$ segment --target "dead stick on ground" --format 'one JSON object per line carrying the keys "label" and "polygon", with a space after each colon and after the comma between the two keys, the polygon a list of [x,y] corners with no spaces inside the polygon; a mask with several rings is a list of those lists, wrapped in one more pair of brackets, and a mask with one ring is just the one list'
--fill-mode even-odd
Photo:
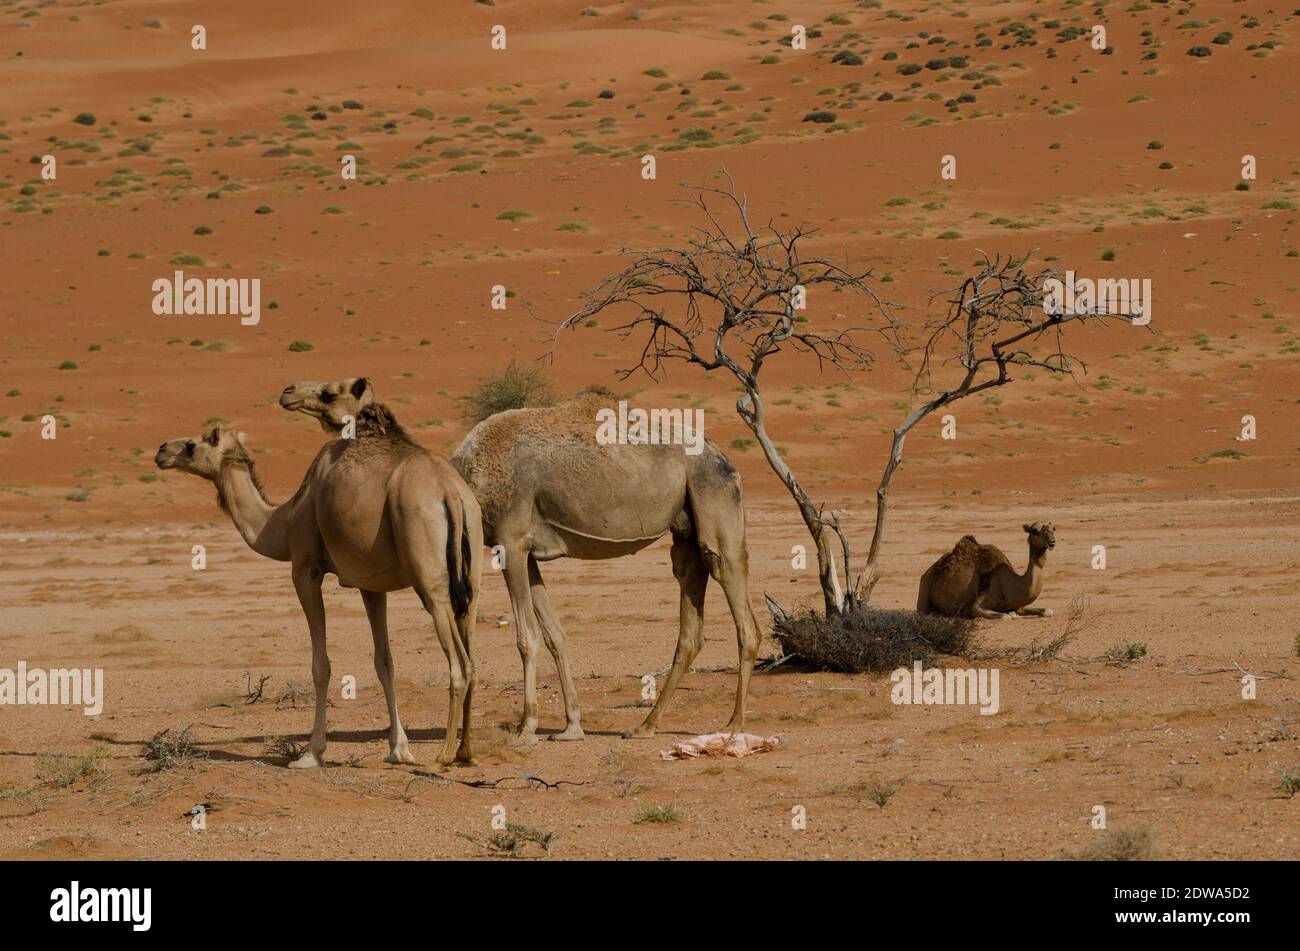
{"label": "dead stick on ground", "polygon": [[[559,780],[551,782],[535,775],[513,776],[502,777],[497,779],[462,780],[432,771],[418,770],[413,770],[414,777],[433,779],[443,782],[460,784],[472,788],[499,788],[499,784],[511,780],[520,780],[530,784],[550,789],[558,788],[562,785],[585,785],[585,781],[577,781]],[[409,790],[411,784],[409,782],[406,790]]]}
{"label": "dead stick on ground", "polygon": [[1283,679],[1288,680],[1294,680],[1286,671],[1271,671],[1261,675],[1253,674],[1241,667],[1239,663],[1233,661],[1233,667],[1224,667],[1201,671],[1182,671],[1183,675],[1194,676],[1204,676],[1222,673],[1232,673],[1237,672],[1251,676],[1257,680]]}

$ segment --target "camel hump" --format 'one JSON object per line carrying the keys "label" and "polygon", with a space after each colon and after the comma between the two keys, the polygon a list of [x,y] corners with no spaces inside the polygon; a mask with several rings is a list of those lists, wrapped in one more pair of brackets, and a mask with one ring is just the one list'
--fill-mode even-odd
{"label": "camel hump", "polygon": [[950,553],[952,558],[959,563],[977,563],[980,559],[980,553],[982,548],[973,535],[966,535],[959,540]]}
{"label": "camel hump", "polygon": [[948,557],[953,565],[972,566],[980,576],[986,574],[1003,564],[1010,564],[1009,560],[1001,550],[993,545],[981,545],[973,535],[966,535],[959,540]]}

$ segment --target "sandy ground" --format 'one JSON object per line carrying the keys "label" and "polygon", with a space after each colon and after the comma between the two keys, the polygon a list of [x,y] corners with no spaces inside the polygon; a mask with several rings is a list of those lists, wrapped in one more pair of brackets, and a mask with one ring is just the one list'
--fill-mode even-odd
{"label": "sandy ground", "polygon": [[[360,13],[347,3],[117,3],[0,4],[0,216],[6,289],[0,334],[0,666],[103,666],[108,701],[98,718],[60,707],[0,707],[0,855],[7,857],[417,857],[489,855],[492,811],[553,836],[551,857],[1058,857],[1094,844],[1093,806],[1105,805],[1110,829],[1151,829],[1162,858],[1293,858],[1300,826],[1281,776],[1300,772],[1296,628],[1300,462],[1297,200],[1300,18],[1255,1],[1104,7],[1110,55],[1087,45],[1094,14],[1025,4],[639,4],[603,4],[592,17],[554,4],[393,2]],[[507,747],[520,677],[503,583],[487,577],[480,626],[479,767],[452,771],[457,780],[512,778],[495,790],[440,783],[385,764],[385,718],[359,599],[330,585],[331,661],[360,684],[356,701],[331,698],[329,769],[291,773],[268,747],[274,738],[306,739],[310,702],[275,700],[310,679],[307,634],[284,567],[248,552],[198,481],[151,467],[156,445],[218,423],[247,431],[271,498],[288,498],[322,439],[312,423],[273,405],[286,382],[367,374],[425,446],[448,453],[469,428],[455,399],[514,358],[527,362],[551,349],[551,325],[616,264],[619,247],[672,244],[695,222],[677,183],[704,181],[725,165],[764,219],[819,228],[807,250],[874,269],[873,285],[918,321],[983,252],[1027,253],[1085,276],[1151,278],[1154,321],[1075,335],[1089,372],[1073,382],[1035,373],[958,407],[955,443],[928,422],[909,437],[876,602],[909,608],[920,572],[965,532],[1024,561],[1023,522],[1050,518],[1060,534],[1043,599],[1057,617],[983,625],[990,647],[1045,642],[1063,630],[1070,601],[1084,595],[1090,624],[1054,662],[1001,668],[1002,711],[890,705],[886,679],[779,668],[754,679],[749,728],[781,736],[785,749],[742,761],[660,762],[659,748],[725,722],[734,688],[734,633],[711,589],[706,646],[655,741],[619,740],[641,717],[640,676],[667,668],[676,634],[676,595],[664,542],[617,562],[552,564],[546,574],[570,632],[588,740]],[[773,436],[814,496],[841,510],[863,548],[889,431],[908,410],[907,374],[884,353],[872,371],[845,378],[784,357],[765,369]],[[662,380],[616,379],[640,351],[605,318],[562,338],[546,371],[561,393],[604,382],[648,404],[696,404],[745,477],[755,606],[764,590],[788,604],[815,599],[815,575],[789,566],[804,529],[734,413],[732,381],[674,366]],[[402,713],[425,771],[444,723],[446,666],[413,595],[390,599]],[[153,315],[151,282],[174,272],[262,279],[262,321]],[[143,745],[159,730],[188,724],[208,757],[183,768],[148,773]],[[855,324],[861,301],[811,301],[809,318],[831,331]],[[543,660],[543,727],[563,726],[553,669]],[[777,44],[800,21],[811,30],[806,52]],[[634,822],[646,806],[675,809],[679,822]],[[1109,663],[1107,650],[1141,641],[1146,657]],[[244,705],[245,678],[267,675],[264,699]],[[359,181],[339,180],[338,155],[358,156]],[[1259,676],[1257,699],[1242,700],[1239,667]],[[57,778],[83,754],[94,764],[65,786]],[[202,832],[185,815],[196,802],[214,807]],[[1243,155],[1255,156],[1259,176],[1239,190]],[[488,307],[496,284],[513,293],[504,312]],[[207,27],[208,50],[189,48],[193,23]],[[190,569],[191,545],[207,546],[207,570]],[[507,50],[489,48],[494,23],[508,27]],[[641,179],[641,155],[657,156],[657,180]],[[1244,415],[1256,418],[1258,439],[1238,441]],[[1093,545],[1107,546],[1107,568],[1090,568]],[[944,155],[957,158],[957,179],[939,177]],[[57,440],[40,438],[46,414],[58,420]],[[818,109],[836,114],[830,125],[800,121]],[[863,65],[831,62],[848,49]]]}

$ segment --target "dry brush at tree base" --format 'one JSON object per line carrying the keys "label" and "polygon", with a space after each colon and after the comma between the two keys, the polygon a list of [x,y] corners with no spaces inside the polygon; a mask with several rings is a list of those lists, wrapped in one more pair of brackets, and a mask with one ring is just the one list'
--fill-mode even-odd
{"label": "dry brush at tree base", "polygon": [[964,656],[975,647],[976,623],[971,619],[919,614],[912,611],[879,609],[860,604],[837,614],[825,614],[810,610],[774,618],[772,633],[786,660],[825,670],[847,673],[883,673],[918,662],[929,666],[939,655]]}
{"label": "dry brush at tree base", "polygon": [[928,666],[943,656],[958,657],[975,662],[1026,666],[1042,664],[1060,658],[1064,648],[1097,624],[1099,617],[1090,612],[1086,598],[1081,595],[1072,599],[1065,613],[1064,624],[1050,640],[987,648],[978,637],[979,622],[974,618],[919,613],[909,610],[886,610],[860,604],[838,614],[825,614],[807,608],[790,615],[765,595],[772,617],[772,635],[781,650],[777,663],[801,663],[818,669],[848,673],[883,673],[912,666],[916,661]]}

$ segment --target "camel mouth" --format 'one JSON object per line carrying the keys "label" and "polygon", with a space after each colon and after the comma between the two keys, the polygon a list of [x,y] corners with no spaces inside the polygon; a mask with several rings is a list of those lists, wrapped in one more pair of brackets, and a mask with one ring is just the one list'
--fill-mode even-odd
{"label": "camel mouth", "polygon": [[169,469],[174,467],[174,461],[171,457],[165,456],[161,452],[155,455],[155,464],[158,469]]}
{"label": "camel mouth", "polygon": [[296,411],[302,408],[304,401],[299,398],[282,396],[279,401],[280,406],[284,409],[291,411]]}

